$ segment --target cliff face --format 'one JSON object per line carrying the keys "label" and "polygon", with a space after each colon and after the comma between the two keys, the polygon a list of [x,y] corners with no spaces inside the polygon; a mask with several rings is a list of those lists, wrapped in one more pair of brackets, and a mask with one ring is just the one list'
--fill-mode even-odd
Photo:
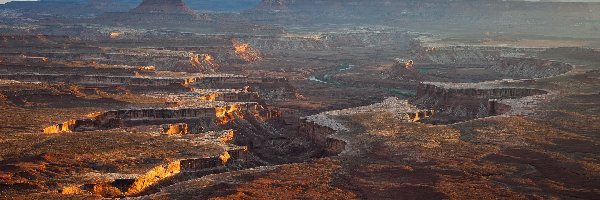
{"label": "cliff face", "polygon": [[502,74],[514,77],[533,78],[541,78],[554,76],[558,75],[563,74],[573,69],[571,65],[555,61],[546,60],[530,58],[504,58],[497,61],[491,66],[489,68],[494,71],[498,72]]}
{"label": "cliff face", "polygon": [[194,69],[198,70],[199,72],[204,73],[210,72],[214,73],[219,66],[219,65],[211,55],[207,54],[193,54],[190,58],[190,63]]}
{"label": "cliff face", "polygon": [[208,174],[214,172],[224,171],[225,168],[233,162],[245,159],[248,155],[248,151],[246,147],[237,147],[223,151],[220,155],[216,155],[211,157],[199,158],[194,158],[177,160],[158,165],[143,174],[132,177],[121,177],[109,182],[101,183],[87,184],[80,186],[72,186],[63,188],[59,191],[63,194],[92,194],[114,198],[134,195],[139,195],[154,186],[168,179],[179,178],[189,176],[194,176],[194,174]]}
{"label": "cliff face", "polygon": [[241,59],[246,62],[254,62],[262,60],[261,55],[260,57],[260,52],[251,47],[249,43],[244,43],[236,39],[232,39],[232,45],[234,49],[235,54]]}
{"label": "cliff face", "polygon": [[515,99],[537,95],[547,94],[547,92],[542,90],[525,88],[498,88],[454,87],[450,86],[446,87],[430,83],[421,83],[418,88],[416,97],[411,101],[418,106],[436,110],[434,118],[427,121],[433,123],[451,123],[475,119],[502,114],[510,111],[511,107],[501,103],[500,100],[505,99]]}
{"label": "cliff face", "polygon": [[259,50],[267,54],[281,52],[285,53],[291,50],[311,51],[318,50],[327,50],[339,48],[374,48],[384,46],[392,46],[396,48],[408,48],[412,38],[415,36],[410,33],[393,31],[369,30],[358,30],[349,32],[340,32],[294,35],[287,35],[283,37],[277,36],[278,37],[264,36],[258,37],[240,38],[239,41],[250,44],[250,46]]}
{"label": "cliff face", "polygon": [[[155,76],[151,77],[145,76],[114,76],[92,75],[64,74],[43,74],[33,73],[1,74],[2,69],[0,66],[0,79],[37,82],[62,83],[67,83],[85,85],[117,85],[140,86],[152,86],[150,89],[157,87],[188,88],[183,86],[192,85],[202,87],[223,87],[242,88],[249,83],[248,77],[234,75],[210,76],[211,75],[203,76],[175,77],[176,76]],[[267,82],[261,82],[263,83],[268,84]]]}
{"label": "cliff face", "polygon": [[298,128],[298,134],[308,139],[315,144],[318,148],[322,149],[319,156],[335,156],[343,152],[346,148],[346,143],[345,141],[329,137],[337,132],[333,128],[317,124],[316,123],[301,119],[300,124]]}
{"label": "cliff face", "polygon": [[469,47],[451,46],[453,47],[431,48],[425,48],[415,54],[416,59],[421,62],[448,65],[465,65],[480,66],[489,70],[500,74],[508,78],[524,79],[531,78],[541,78],[554,76],[563,74],[573,69],[570,64],[554,61],[536,58],[532,58],[524,57],[525,54],[534,54],[539,52],[539,50],[527,50],[515,48],[474,47]]}

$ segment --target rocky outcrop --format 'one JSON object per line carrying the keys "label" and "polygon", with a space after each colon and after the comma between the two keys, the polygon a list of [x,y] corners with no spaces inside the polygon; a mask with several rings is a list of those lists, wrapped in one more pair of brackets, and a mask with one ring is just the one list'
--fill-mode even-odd
{"label": "rocky outcrop", "polygon": [[168,124],[163,131],[168,134],[177,134],[196,133],[214,129],[219,125],[223,125],[233,120],[243,118],[249,116],[269,119],[280,116],[277,111],[266,109],[256,103],[249,102],[247,103],[232,104],[212,107],[200,108],[175,108],[171,109],[163,108],[135,109],[115,110],[102,113],[97,115],[90,119],[69,120],[69,121],[44,128],[43,132],[49,134],[67,132],[77,132],[127,127],[131,127],[147,125],[161,125]]}
{"label": "rocky outcrop", "polygon": [[415,59],[420,62],[429,62],[439,64],[471,64],[484,65],[501,57],[501,48],[481,48],[464,46],[453,46],[449,47],[427,47],[423,48],[415,55]]}
{"label": "rocky outcrop", "polygon": [[125,175],[110,182],[87,184],[80,186],[71,186],[61,189],[60,193],[69,195],[78,194],[94,194],[113,198],[117,197],[134,196],[138,195],[149,188],[161,183],[161,181],[177,176],[197,176],[194,174],[203,174],[200,172],[212,173],[220,171],[225,171],[228,165],[234,161],[242,161],[248,156],[248,151],[246,147],[235,147],[225,151],[221,154],[210,157],[183,159],[173,161],[158,165],[149,170],[145,174],[137,175]]}
{"label": "rocky outcrop", "polygon": [[200,15],[190,8],[181,0],[145,0],[140,4],[127,12],[106,12],[93,20],[99,23],[118,24],[133,24],[153,26],[159,24],[164,26],[171,25],[188,25],[198,20],[207,20],[209,15]]}
{"label": "rocky outcrop", "polygon": [[390,113],[392,117],[401,121],[408,122],[416,122],[427,119],[434,116],[434,111],[430,110],[420,109],[410,104],[405,100],[400,100],[397,98],[388,98],[382,102],[366,106],[325,112],[305,117],[300,119],[298,130],[298,134],[310,140],[323,150],[322,153],[323,156],[334,156],[346,151],[347,140],[346,141],[337,135],[339,134],[351,131],[351,130],[335,118],[337,116],[349,116],[367,113]]}
{"label": "rocky outcrop", "polygon": [[445,83],[425,83],[418,85],[417,96],[411,101],[420,107],[436,110],[434,118],[427,121],[433,123],[451,123],[507,113],[511,108],[500,101],[506,99],[517,99],[530,96],[547,94],[548,92],[539,89],[521,88],[513,88],[486,86],[485,83],[469,84]]}
{"label": "rocky outcrop", "polygon": [[217,124],[225,124],[232,120],[236,119],[237,118],[242,118],[244,114],[243,109],[241,106],[233,104],[233,105],[224,106],[215,108],[215,111],[217,120]]}
{"label": "rocky outcrop", "polygon": [[145,188],[149,187],[154,184],[161,180],[174,175],[181,173],[182,167],[182,161],[176,161],[157,166],[150,170],[145,174],[135,179],[131,186],[125,191],[122,192],[125,194],[136,194],[142,192]]}
{"label": "rocky outcrop", "polygon": [[211,72],[215,72],[219,65],[210,54],[193,54],[190,58],[190,63],[194,69],[198,70],[198,72],[204,73]]}
{"label": "rocky outcrop", "polygon": [[285,78],[252,78],[248,80],[248,85],[250,85],[249,92],[258,92],[263,100],[277,100],[292,99],[296,99],[301,96],[298,91],[298,89],[294,86]]}
{"label": "rocky outcrop", "polygon": [[266,36],[239,38],[242,41],[266,54],[287,53],[290,51],[319,51],[343,48],[379,48],[383,46],[388,46],[396,48],[408,48],[411,40],[415,36],[411,33],[395,30],[359,30],[361,29],[348,32],[315,33],[299,35]]}
{"label": "rocky outcrop", "polygon": [[342,140],[329,137],[337,132],[337,131],[330,127],[320,125],[316,123],[301,119],[300,124],[298,129],[298,133],[312,142],[319,148],[322,149],[320,156],[333,156],[337,155],[341,153],[345,150],[346,146],[346,142]]}
{"label": "rocky outcrop", "polygon": [[58,124],[47,127],[43,129],[43,133],[49,134],[53,134],[66,132],[70,132],[88,130],[92,130],[96,129],[96,124],[94,120],[90,119],[84,119],[82,120],[70,120],[63,123]]}
{"label": "rocky outcrop", "polygon": [[[55,59],[66,60],[86,60],[108,65],[117,65],[128,64],[134,66],[155,66],[157,70],[168,71],[178,71],[194,73],[201,72],[214,72],[218,70],[220,60],[224,60],[230,57],[224,57],[224,53],[220,53],[227,50],[215,49],[211,49],[208,51],[197,52],[184,47],[182,51],[172,50],[144,49],[128,50],[117,49],[109,50],[107,52],[91,54],[80,53],[58,54],[46,53],[42,55]],[[109,42],[126,42],[128,41],[136,43],[161,38],[167,43],[187,43],[191,41],[201,41],[209,43],[222,43],[229,42],[224,39],[216,38],[208,38],[210,39],[196,37],[179,33],[170,33],[166,34],[156,33],[151,33],[127,32],[127,29],[122,31],[115,31],[104,33],[98,33],[96,40],[107,37],[110,38],[112,33],[117,33],[118,36],[109,40]],[[215,46],[220,44],[211,44]],[[164,39],[169,38],[170,40]]]}
{"label": "rocky outcrop", "polygon": [[183,123],[180,123],[176,124],[169,124],[163,125],[163,132],[168,135],[185,135],[189,133],[189,128],[187,124]]}
{"label": "rocky outcrop", "polygon": [[248,80],[250,79],[244,76],[226,74],[194,74],[190,76],[186,76],[182,77],[177,74],[165,76],[119,76],[64,74],[49,74],[27,73],[12,74],[0,74],[0,79],[34,82],[65,83],[87,85],[116,85],[139,86],[164,87],[176,87],[186,85],[209,88],[243,88],[249,84],[269,84],[274,82],[265,79]]}
{"label": "rocky outcrop", "polygon": [[546,91],[534,89],[522,88],[504,88],[500,87],[496,88],[484,87],[478,87],[477,84],[436,83],[429,82],[425,82],[420,84],[417,90],[417,98],[425,97],[441,101],[450,101],[453,99],[465,98],[488,99],[493,99],[520,98],[522,97],[547,93]]}
{"label": "rocky outcrop", "polygon": [[413,60],[396,58],[394,64],[386,70],[385,76],[382,76],[382,78],[398,80],[398,81],[402,81],[407,83],[410,82],[415,82],[420,81],[423,79],[423,75],[420,74],[418,70],[414,68],[414,64],[415,64]]}
{"label": "rocky outcrop", "polygon": [[117,110],[105,112],[91,119],[74,120],[70,120],[66,122],[48,127],[44,129],[44,133],[78,132],[102,129],[106,129],[144,125],[159,125],[171,122],[173,123],[182,122],[186,122],[194,126],[202,127],[200,130],[214,128],[217,119],[215,115],[217,109],[213,108],[190,108],[188,109],[161,109]]}
{"label": "rocky outcrop", "polygon": [[229,143],[233,141],[235,137],[235,132],[233,130],[230,130],[226,131],[220,133],[222,134],[218,136],[217,139],[221,144],[225,144]]}
{"label": "rocky outcrop", "polygon": [[333,128],[326,126],[320,125],[314,122],[308,121],[305,119],[300,119],[300,124],[298,128],[298,133],[309,139],[313,142],[321,146],[326,146],[328,136],[332,135],[333,134],[337,132]]}
{"label": "rocky outcrop", "polygon": [[574,68],[570,64],[562,63],[562,62],[531,58],[503,58],[493,62],[492,66],[489,67],[489,69],[500,73],[509,76],[519,78],[541,78],[554,76],[566,73]]}
{"label": "rocky outcrop", "polygon": [[573,69],[570,64],[536,58],[524,57],[525,54],[539,53],[542,49],[509,48],[493,47],[454,46],[437,48],[433,47],[427,48],[423,48],[415,57],[422,62],[449,65],[463,65],[480,66],[492,71],[496,72],[506,77],[521,79],[528,78],[541,78],[554,76],[563,74]]}
{"label": "rocky outcrop", "polygon": [[61,83],[87,84],[92,85],[118,85],[141,86],[176,86],[195,82],[201,79],[197,77],[184,78],[164,77],[148,77],[126,76],[111,76],[89,75],[63,74],[45,74],[25,73],[20,74],[0,74],[0,79],[17,80],[21,81],[38,82]]}
{"label": "rocky outcrop", "polygon": [[216,91],[212,92],[209,92],[201,95],[200,99],[210,101],[216,101],[237,102],[260,102],[261,100],[259,93],[255,92],[239,91],[227,91],[223,92]]}
{"label": "rocky outcrop", "polygon": [[100,76],[131,76],[136,74],[141,75],[148,76],[155,75],[155,68],[152,66],[124,66],[102,67],[93,67],[93,65],[89,67],[85,67],[57,66],[50,66],[46,64],[30,64],[25,65],[17,63],[7,63],[4,65],[0,65],[0,74],[6,74],[4,75],[15,74],[15,79],[18,78],[16,74],[25,74],[33,72],[40,74],[63,74],[67,75],[76,74],[92,74]]}
{"label": "rocky outcrop", "polygon": [[260,61],[263,59],[262,58],[259,51],[251,47],[250,44],[242,42],[237,39],[233,39],[231,40],[234,50],[235,54],[241,59],[246,62],[255,62]]}

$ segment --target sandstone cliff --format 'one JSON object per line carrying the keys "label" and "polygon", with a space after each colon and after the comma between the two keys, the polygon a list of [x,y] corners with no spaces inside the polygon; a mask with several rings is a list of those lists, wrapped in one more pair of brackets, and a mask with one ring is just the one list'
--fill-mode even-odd
{"label": "sandstone cliff", "polygon": [[507,99],[517,99],[530,96],[546,94],[548,93],[542,90],[525,88],[487,87],[480,85],[486,85],[482,83],[472,84],[446,83],[426,83],[419,84],[417,92],[417,96],[411,100],[417,106],[436,110],[436,114],[434,118],[428,121],[432,123],[452,123],[502,114],[511,110],[510,106],[503,104],[500,100]]}

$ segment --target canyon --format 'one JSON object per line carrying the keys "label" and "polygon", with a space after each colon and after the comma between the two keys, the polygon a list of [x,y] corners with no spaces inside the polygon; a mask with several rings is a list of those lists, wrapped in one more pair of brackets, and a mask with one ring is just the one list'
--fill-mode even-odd
{"label": "canyon", "polygon": [[600,3],[501,1],[365,1],[253,0],[231,1],[147,0],[107,1],[89,0],[45,1],[35,2],[13,2],[0,6],[0,198],[29,199],[429,199],[595,199],[598,195],[600,167],[599,137],[600,39],[597,35]]}

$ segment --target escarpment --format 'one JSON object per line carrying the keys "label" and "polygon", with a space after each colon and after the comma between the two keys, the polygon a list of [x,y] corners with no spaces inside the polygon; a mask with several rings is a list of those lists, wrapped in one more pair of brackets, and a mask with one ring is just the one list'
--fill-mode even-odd
{"label": "escarpment", "polygon": [[77,132],[138,126],[145,125],[155,125],[185,123],[185,127],[169,127],[166,132],[179,132],[187,132],[188,128],[195,132],[215,129],[218,125],[225,124],[229,121],[238,118],[243,117],[246,112],[255,113],[251,116],[260,116],[264,114],[266,118],[271,117],[268,111],[261,111],[262,107],[256,103],[245,103],[241,104],[235,104],[212,107],[200,108],[181,108],[163,109],[159,108],[139,109],[118,110],[108,111],[100,114],[90,119],[84,119],[70,120],[66,122],[44,128],[43,133]]}
{"label": "escarpment", "polygon": [[451,46],[449,47],[426,47],[421,49],[415,56],[419,62],[447,65],[453,65],[457,67],[483,68],[491,72],[495,72],[503,78],[523,79],[542,78],[560,75],[572,70],[574,67],[569,64],[561,62],[537,58],[532,56],[544,52],[544,49],[538,49],[532,48],[526,49],[512,48],[490,47],[452,46]]}
{"label": "escarpment", "polygon": [[338,130],[309,121],[305,119],[301,119],[300,124],[298,128],[298,134],[299,134],[307,138],[317,145],[318,148],[322,149],[318,155],[323,157],[330,156],[335,156],[341,153],[346,150],[346,142],[342,140],[329,137],[335,134]]}
{"label": "escarpment", "polygon": [[289,53],[289,51],[316,51],[333,50],[347,48],[354,48],[358,49],[365,48],[381,48],[381,46],[386,46],[402,49],[408,49],[412,40],[416,35],[407,32],[372,30],[356,30],[348,33],[342,32],[318,33],[311,33],[295,35],[290,34],[288,35],[266,36],[239,38],[238,41],[242,41],[254,48],[259,50],[264,53],[272,54]]}
{"label": "escarpment", "polygon": [[179,123],[177,124],[167,124],[163,125],[163,130],[165,134],[172,135],[184,135],[189,133],[189,129],[188,124],[184,123]]}
{"label": "escarpment", "polygon": [[504,58],[492,63],[494,64],[488,68],[492,70],[511,77],[522,78],[542,78],[560,75],[572,70],[573,68],[570,64],[562,63],[562,62],[546,60],[531,58]]}
{"label": "escarpment", "polygon": [[[531,105],[535,105],[545,99],[548,95],[548,91],[538,89],[506,86],[536,80],[526,80],[551,77],[564,74],[572,70],[573,66],[567,63],[539,58],[546,50],[542,48],[520,48],[465,46],[448,46],[444,47],[421,47],[415,55],[417,61],[416,68],[428,69],[433,68],[445,70],[434,73],[424,73],[425,78],[434,79],[436,82],[423,82],[418,85],[415,98],[410,101],[420,107],[436,110],[436,116],[424,121],[428,123],[454,123],[508,113],[526,113],[530,111],[523,111],[519,109],[530,109]],[[462,75],[466,71],[472,72],[473,75],[464,78],[455,75]],[[447,82],[437,82],[439,80]]]}
{"label": "escarpment", "polygon": [[30,73],[6,74],[0,74],[1,79],[35,82],[64,83],[70,83],[86,85],[116,85],[139,86],[154,86],[158,87],[163,86],[172,86],[193,84],[198,85],[236,84],[240,87],[248,82],[246,77],[242,76],[228,74],[210,75],[194,75],[182,77],[176,77],[173,75],[158,76],[160,75],[150,76],[115,76],[93,75],[65,74],[41,74],[28,72]]}
{"label": "escarpment", "polygon": [[242,42],[235,38],[231,40],[234,51],[237,56],[241,59],[246,62],[256,62],[262,60],[261,56],[259,51],[250,46],[250,45],[251,44]]}
{"label": "escarpment", "polygon": [[212,157],[196,158],[191,158],[181,159],[160,164],[152,168],[143,174],[122,174],[113,180],[108,182],[90,183],[79,186],[72,186],[64,187],[59,191],[63,194],[92,194],[99,195],[103,197],[112,198],[141,195],[160,185],[176,179],[182,181],[203,175],[227,171],[230,166],[237,162],[242,162],[248,156],[247,148],[243,147],[232,147],[220,154]]}
{"label": "escarpment", "polygon": [[[47,51],[24,57],[19,54],[1,54],[0,73],[1,85],[1,105],[9,104],[1,109],[15,111],[19,117],[21,113],[40,118],[39,125],[48,127],[29,126],[26,131],[40,130],[47,135],[34,136],[57,138],[39,151],[63,151],[74,149],[74,156],[82,156],[81,161],[72,159],[48,168],[37,169],[31,181],[40,186],[35,189],[76,198],[81,195],[92,195],[110,198],[137,196],[153,193],[172,184],[208,175],[285,162],[279,158],[271,160],[262,158],[270,156],[274,149],[293,156],[293,147],[283,146],[291,141],[301,141],[298,146],[310,146],[307,141],[283,137],[282,130],[273,128],[282,114],[277,107],[268,104],[273,101],[286,98],[295,98],[296,90],[287,79],[275,76],[250,76],[216,73],[224,54],[251,62],[260,61],[260,53],[245,43],[238,43],[232,50],[232,42],[228,39],[225,47],[210,46],[199,50],[193,47],[122,49],[118,48],[94,49],[85,49],[80,52],[64,52]],[[111,30],[106,33],[116,33],[109,43],[128,41],[129,34],[125,31]],[[9,187],[21,187],[15,182],[27,174],[10,174]],[[66,170],[72,164],[77,167],[75,172]],[[66,177],[55,182],[49,180],[57,176]],[[213,54],[221,48],[228,51],[222,54]],[[309,156],[302,155],[294,160],[306,160]],[[27,171],[29,165],[16,170]],[[34,109],[43,112],[39,114],[31,113]]]}
{"label": "escarpment", "polygon": [[[70,72],[64,67],[65,74],[40,74],[31,72],[45,67],[29,66],[22,69],[22,73],[17,74],[11,73],[3,74],[2,78],[25,81],[30,85],[43,85],[47,87],[65,87],[66,91],[25,90],[9,94],[8,98],[14,101],[33,95],[46,95],[51,96],[62,95],[86,98],[90,90],[98,90],[102,88],[111,88],[124,91],[122,95],[131,95],[137,98],[154,98],[163,97],[161,101],[164,105],[158,104],[154,107],[136,108],[142,106],[124,106],[119,109],[96,112],[83,119],[73,119],[44,128],[43,132],[61,137],[62,133],[91,132],[89,134],[120,133],[119,137],[127,137],[122,135],[136,134],[142,137],[167,137],[179,142],[186,142],[201,148],[193,150],[182,150],[171,157],[161,158],[159,162],[154,158],[136,160],[135,166],[148,171],[144,173],[128,169],[129,174],[120,174],[121,169],[98,167],[98,179],[72,181],[74,186],[67,186],[59,188],[60,194],[71,195],[93,194],[108,197],[121,197],[142,195],[155,192],[162,187],[194,178],[266,164],[251,151],[256,150],[243,144],[253,144],[246,138],[250,132],[255,136],[265,135],[261,140],[278,136],[269,134],[267,121],[280,117],[281,113],[276,108],[268,107],[262,97],[262,92],[290,87],[286,79],[276,78],[247,77],[238,75],[216,74],[209,75],[158,71],[154,68],[120,68],[124,74],[139,70],[149,71],[143,76],[114,76],[109,73],[100,75],[81,75],[90,72],[95,72],[91,69],[82,69]],[[216,154],[209,153],[216,148],[223,148],[222,153]],[[210,155],[205,157],[194,157],[194,155]],[[228,129],[233,127],[236,131]]]}
{"label": "escarpment", "polygon": [[209,90],[210,91],[197,91],[202,95],[199,99],[210,101],[216,101],[239,102],[260,102],[263,100],[258,92],[252,92],[243,90],[225,91],[221,91],[217,90],[213,91]]}
{"label": "escarpment", "polygon": [[343,135],[353,130],[342,123],[346,120],[337,119],[340,116],[354,116],[367,113],[390,113],[392,117],[404,122],[417,122],[428,119],[436,115],[435,111],[426,109],[420,109],[405,100],[400,100],[397,98],[386,98],[383,102],[360,107],[329,111],[301,118],[298,128],[298,134],[307,138],[321,149],[319,156],[336,156],[348,150],[348,141],[343,139]]}
{"label": "escarpment", "polygon": [[198,71],[203,73],[210,72],[215,72],[219,65],[210,54],[195,54],[190,57],[190,63],[194,69],[198,70]]}
{"label": "escarpment", "polygon": [[[502,1],[442,0],[49,0],[20,2],[0,6],[0,198],[31,199],[78,199],[93,198],[156,199],[433,199],[521,198],[594,199],[600,184],[600,152],[597,139],[600,67],[599,37],[600,3]],[[86,6],[91,8],[65,13],[55,13]],[[63,5],[59,11],[44,11]]]}
{"label": "escarpment", "polygon": [[417,91],[417,96],[410,101],[420,107],[432,109],[436,111],[435,117],[425,121],[432,123],[452,123],[502,114],[511,110],[510,106],[503,103],[503,99],[520,99],[525,97],[548,94],[548,92],[543,90],[527,88],[514,88],[498,86],[488,86],[484,83],[436,83],[426,82],[419,85]]}

